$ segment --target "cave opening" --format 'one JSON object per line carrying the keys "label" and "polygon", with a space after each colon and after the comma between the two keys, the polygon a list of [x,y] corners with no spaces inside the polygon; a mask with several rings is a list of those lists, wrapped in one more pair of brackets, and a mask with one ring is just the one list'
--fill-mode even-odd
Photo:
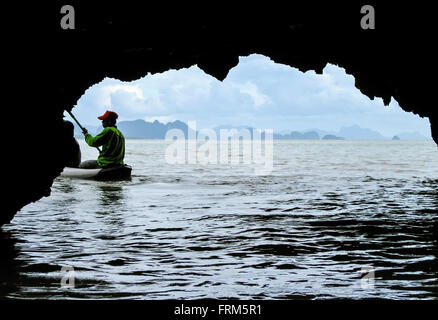
{"label": "cave opening", "polygon": [[[369,99],[356,88],[354,77],[345,73],[344,69],[328,63],[322,73],[318,74],[311,70],[304,73],[286,65],[276,63],[264,55],[255,54],[241,57],[238,65],[230,70],[222,82],[207,74],[196,65],[183,69],[151,74],[137,80],[126,82],[111,78],[107,78],[89,88],[78,101],[73,110],[80,120],[90,127],[93,133],[98,133],[100,122],[96,117],[112,107],[120,116],[119,121],[124,122],[121,126],[126,126],[128,138],[165,138],[144,133],[138,128],[131,128],[127,122],[141,120],[151,123],[155,121],[161,124],[177,121],[196,121],[199,128],[241,127],[258,128],[272,128],[279,138],[301,138],[303,133],[315,131],[313,137],[317,139],[338,134],[340,138],[351,139],[389,139],[393,137],[410,140],[417,139],[431,139],[428,119],[402,110],[394,98],[387,107],[381,98]],[[80,129],[76,125],[75,136],[81,137]]]}
{"label": "cave opening", "polygon": [[[7,171],[5,205],[1,218],[1,235],[13,241],[1,242],[6,276],[0,296],[10,298],[103,298],[192,299],[207,298],[268,299],[369,298],[400,299],[437,298],[437,178],[436,147],[429,139],[428,116],[434,139],[438,143],[438,122],[427,75],[433,73],[434,59],[432,10],[423,7],[376,4],[376,30],[361,30],[361,4],[294,4],[294,11],[274,3],[237,10],[236,6],[199,10],[169,8],[141,10],[131,4],[124,9],[82,2],[73,3],[78,14],[77,30],[59,29],[59,4],[31,12],[35,23],[12,24],[25,32],[6,38],[5,51],[10,57],[7,79],[29,80],[32,94],[24,94],[20,84],[6,94],[21,98],[13,114],[22,119],[22,135],[33,139],[25,146],[11,139],[11,154],[17,155]],[[309,129],[319,129],[319,139],[275,139],[274,170],[268,175],[257,175],[243,165],[172,165],[163,160],[164,145],[160,140],[128,139],[126,161],[134,166],[132,181],[102,182],[57,178],[65,166],[72,138],[62,114],[74,106],[73,112],[88,129],[105,108],[120,107],[121,123],[140,120],[158,124],[196,119],[199,129],[220,126],[246,126],[276,129],[274,133],[302,138]],[[274,75],[271,84],[258,82],[263,75],[229,83],[248,55],[256,52],[300,71],[300,86],[285,89]],[[181,79],[171,85],[173,100],[157,86],[144,90],[135,80],[147,82],[160,76],[165,78],[171,68]],[[386,139],[356,140],[346,134],[346,140],[320,139],[329,134],[342,138],[341,129],[351,127],[379,132]],[[99,91],[99,84],[108,86],[102,92],[101,111],[93,108],[85,89]],[[68,289],[59,286],[63,270],[75,270],[77,287]],[[198,71],[196,66],[215,78],[200,74],[199,87],[181,72]],[[343,73],[337,66],[345,68],[351,91],[336,80],[338,72]],[[93,149],[83,144],[83,160],[97,157]],[[313,105],[300,98],[311,93],[323,103]],[[202,108],[194,103],[193,96],[204,98],[203,102],[215,108]],[[207,99],[212,89],[205,85],[210,82],[220,106]],[[282,91],[287,108],[268,89]],[[375,277],[372,282],[362,283],[363,271]],[[46,32],[40,23],[47,23],[56,32]],[[401,133],[421,133],[412,140]],[[258,71],[254,63],[248,72]]]}
{"label": "cave opening", "polygon": [[[316,296],[374,298],[434,297],[436,293],[433,280],[436,275],[436,253],[433,226],[438,214],[429,208],[438,206],[436,145],[430,138],[427,120],[403,111],[394,100],[386,107],[381,99],[370,100],[354,87],[354,79],[337,66],[327,65],[321,75],[311,71],[304,73],[260,55],[243,56],[222,82],[206,74],[196,66],[150,75],[136,81],[126,82],[108,78],[88,89],[72,111],[93,135],[102,130],[95,118],[109,108],[120,115],[118,126],[126,136],[126,162],[134,167],[131,181],[94,181],[58,177],[53,183],[51,195],[24,207],[4,230],[19,237],[18,251],[27,255],[24,269],[32,276],[21,281],[18,296],[56,295],[60,292],[58,283],[46,285],[43,293],[30,278],[36,274],[40,279],[57,277],[58,268],[67,266],[77,274],[78,288],[61,294],[84,298],[96,298],[113,294],[126,298],[145,297],[153,299],[170,298],[229,297],[230,293],[238,297],[294,297],[307,298]],[[208,163],[171,164],[167,162],[164,155],[169,142],[162,141],[169,124],[184,125],[196,120],[199,128],[272,128],[275,133],[272,171],[258,176],[251,165]],[[362,286],[358,280],[363,269],[376,273],[376,289]],[[83,160],[96,159],[98,151],[86,145],[77,129]],[[417,290],[403,290],[402,283],[415,282]],[[397,271],[399,276],[385,278],[387,269]],[[395,255],[398,261],[396,266],[385,257]]]}

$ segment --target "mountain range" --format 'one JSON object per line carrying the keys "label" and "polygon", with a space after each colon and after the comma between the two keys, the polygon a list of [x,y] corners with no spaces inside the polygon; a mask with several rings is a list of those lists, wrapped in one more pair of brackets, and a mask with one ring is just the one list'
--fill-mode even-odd
{"label": "mountain range", "polygon": [[[312,129],[304,131],[291,131],[283,130],[279,132],[274,132],[273,138],[278,140],[289,139],[296,139],[300,140],[304,139],[317,140],[321,139],[330,140],[334,139],[337,140],[341,139],[354,140],[381,140],[385,139],[389,140],[393,137],[386,137],[376,131],[366,128],[362,128],[357,125],[353,125],[348,127],[343,127],[337,131],[326,131],[318,129]],[[125,138],[138,139],[164,139],[167,131],[171,129],[179,129],[183,131],[186,137],[189,129],[186,123],[178,120],[165,124],[158,121],[148,122],[140,119],[132,121],[122,121],[118,122],[117,126],[124,133]],[[395,134],[402,140],[425,140],[432,139],[417,132],[402,132]],[[246,126],[239,126],[224,125],[213,128],[219,138],[220,129],[248,129],[252,137],[253,128]],[[89,125],[85,126],[90,134],[96,135],[103,129],[102,126],[97,126]],[[75,129],[74,136],[81,139],[83,136],[78,126],[74,123]],[[262,138],[265,136],[262,133]]]}

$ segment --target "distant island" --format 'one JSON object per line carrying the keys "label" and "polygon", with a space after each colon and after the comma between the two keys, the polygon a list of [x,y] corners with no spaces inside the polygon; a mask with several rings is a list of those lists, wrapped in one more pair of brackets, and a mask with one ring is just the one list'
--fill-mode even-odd
{"label": "distant island", "polygon": [[345,140],[345,138],[336,136],[336,135],[335,135],[330,134],[326,135],[321,139],[326,140]]}
{"label": "distant island", "polygon": [[315,131],[309,131],[302,133],[301,133],[297,131],[293,131],[289,134],[283,134],[285,135],[279,134],[274,134],[274,139],[290,139],[295,140],[295,139],[299,140],[303,139],[308,140],[319,140],[320,138],[319,134]]}
{"label": "distant island", "polygon": [[[156,120],[153,122],[149,122],[138,119],[140,120],[128,121],[121,121],[117,123],[117,126],[122,132],[127,139],[165,139],[166,131],[173,129],[178,129],[182,130],[187,138],[188,128],[187,124],[183,122],[178,120],[164,124]],[[94,135],[99,133],[103,129],[102,126],[84,126],[88,129],[89,133]],[[75,125],[75,137],[79,138],[83,138],[80,128]]]}
{"label": "distant island", "polygon": [[[312,129],[304,131],[290,131],[274,132],[272,137],[276,140],[392,140],[427,140],[432,138],[426,137],[417,132],[399,133],[392,137],[386,137],[378,132],[354,125],[349,127],[342,127],[338,132],[332,132],[316,129]],[[117,125],[127,139],[164,139],[167,131],[173,129],[178,129],[184,132],[186,138],[190,129],[187,124],[182,121],[178,120],[164,124],[156,120],[152,122],[138,119],[131,121],[120,121]],[[248,129],[252,138],[254,128],[247,126],[239,126],[224,125],[213,128],[219,138],[220,129],[234,129],[239,130],[244,129]],[[94,135],[98,134],[103,129],[101,126],[85,125],[89,132]],[[83,138],[80,128],[74,123],[75,128],[74,135],[77,138]],[[261,137],[264,138],[264,132]]]}
{"label": "distant island", "polygon": [[[156,120],[153,122],[149,122],[142,120],[136,120],[132,121],[120,121],[117,125],[127,139],[164,139],[168,130],[175,129],[179,129],[183,131],[186,137],[188,136],[189,128],[186,123],[178,120],[164,124]],[[295,139],[299,140],[304,139],[308,139],[319,140],[320,138],[319,134],[314,131],[310,131],[302,133],[297,131],[293,131],[288,134],[282,134],[274,133],[273,138],[282,140],[291,139]],[[246,129],[250,131],[250,135],[252,138],[254,128],[242,126],[218,126],[213,129],[219,138],[220,130],[228,130],[235,129],[238,131],[242,129]],[[103,128],[100,126],[86,126],[89,132],[94,135],[99,133]],[[79,127],[75,126],[75,138],[83,138],[83,135]],[[264,133],[260,136],[264,139]]]}

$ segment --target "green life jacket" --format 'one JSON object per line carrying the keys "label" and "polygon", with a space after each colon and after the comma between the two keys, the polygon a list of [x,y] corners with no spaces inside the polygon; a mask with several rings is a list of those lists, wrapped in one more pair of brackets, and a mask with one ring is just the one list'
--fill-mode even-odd
{"label": "green life jacket", "polygon": [[85,140],[88,145],[92,147],[96,147],[103,146],[102,150],[99,155],[97,160],[98,166],[104,167],[110,165],[122,165],[125,163],[123,161],[125,153],[125,139],[121,131],[117,129],[114,125],[113,127],[106,127],[101,133],[94,137],[89,134],[85,134]]}

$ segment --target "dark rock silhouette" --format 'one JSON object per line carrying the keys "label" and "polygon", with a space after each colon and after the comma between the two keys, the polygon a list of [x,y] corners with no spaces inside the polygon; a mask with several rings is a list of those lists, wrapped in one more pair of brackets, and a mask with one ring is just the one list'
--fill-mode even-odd
{"label": "dark rock silhouette", "polygon": [[5,100],[10,101],[6,107],[6,118],[21,119],[20,134],[5,139],[3,148],[11,158],[8,171],[2,179],[6,189],[0,219],[0,224],[9,222],[17,211],[25,205],[49,194],[53,180],[67,164],[66,156],[74,146],[63,119],[63,110],[72,110],[78,100],[90,86],[108,77],[129,81],[154,73],[189,67],[196,64],[204,71],[220,80],[224,79],[231,68],[237,65],[238,57],[256,53],[268,56],[275,62],[295,67],[302,71],[313,70],[320,74],[327,63],[338,65],[355,77],[355,85],[368,98],[381,97],[387,105],[393,97],[399,103],[402,109],[430,119],[433,140],[438,141],[438,110],[434,108],[435,90],[431,90],[430,74],[435,74],[436,56],[434,10],[426,4],[414,3],[407,5],[380,2],[375,4],[376,26],[375,30],[363,30],[360,25],[362,2],[351,1],[343,3],[309,1],[255,4],[239,7],[235,4],[209,3],[208,8],[182,2],[173,4],[154,2],[125,3],[121,2],[68,1],[76,10],[75,30],[63,30],[60,25],[61,16],[60,9],[66,2],[52,1],[26,4],[25,10],[20,2],[3,4],[3,23],[12,28],[3,28],[2,42],[4,67],[3,76],[9,85],[3,94]]}
{"label": "dark rock silhouette", "polygon": [[68,135],[72,137],[71,138],[69,145],[72,147],[66,152],[65,157],[65,162],[67,167],[78,167],[81,162],[81,152],[80,147],[76,139],[73,137],[74,133],[74,128],[72,123],[65,120],[66,130],[68,130]]}
{"label": "dark rock silhouette", "polygon": [[399,140],[401,139],[397,136],[393,136],[392,140]]}

